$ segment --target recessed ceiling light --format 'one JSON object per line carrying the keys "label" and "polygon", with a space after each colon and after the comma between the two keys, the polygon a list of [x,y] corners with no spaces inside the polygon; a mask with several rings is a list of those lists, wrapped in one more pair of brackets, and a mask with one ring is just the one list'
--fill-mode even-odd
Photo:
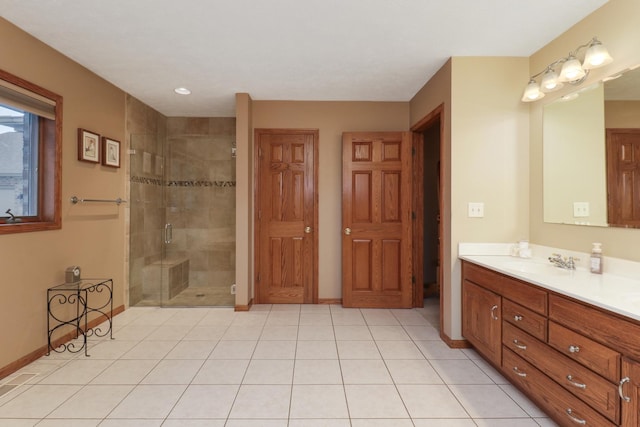
{"label": "recessed ceiling light", "polygon": [[174,89],[174,92],[181,95],[187,95],[191,94],[191,91],[188,89],[183,87],[179,87]]}

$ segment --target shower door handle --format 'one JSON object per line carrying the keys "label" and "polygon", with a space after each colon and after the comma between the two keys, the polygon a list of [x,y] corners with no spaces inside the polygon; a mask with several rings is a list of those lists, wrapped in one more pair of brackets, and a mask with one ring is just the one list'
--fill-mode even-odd
{"label": "shower door handle", "polygon": [[165,230],[164,243],[167,244],[171,243],[172,241],[172,224],[168,223],[166,224],[165,225]]}

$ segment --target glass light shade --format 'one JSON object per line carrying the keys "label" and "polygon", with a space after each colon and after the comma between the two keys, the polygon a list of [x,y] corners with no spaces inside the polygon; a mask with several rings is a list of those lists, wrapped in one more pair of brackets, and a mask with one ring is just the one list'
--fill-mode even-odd
{"label": "glass light shade", "polygon": [[563,64],[560,75],[559,81],[564,82],[572,82],[577,81],[583,78],[586,74],[586,73],[579,61],[573,56],[568,56],[567,61]]}
{"label": "glass light shade", "polygon": [[564,86],[558,79],[558,75],[554,70],[550,68],[544,74],[541,80],[540,88],[544,92],[552,92],[558,90]]}
{"label": "glass light shade", "polygon": [[546,95],[541,91],[539,86],[535,80],[531,79],[526,87],[521,100],[524,102],[531,102],[540,99]]}
{"label": "glass light shade", "polygon": [[582,65],[584,69],[591,69],[600,67],[610,63],[614,60],[610,55],[605,47],[598,40],[594,40],[591,44],[586,52],[584,61],[583,65]]}

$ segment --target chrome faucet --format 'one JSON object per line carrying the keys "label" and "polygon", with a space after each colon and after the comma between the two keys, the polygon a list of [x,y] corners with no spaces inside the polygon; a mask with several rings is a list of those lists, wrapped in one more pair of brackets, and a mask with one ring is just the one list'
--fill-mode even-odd
{"label": "chrome faucet", "polygon": [[579,261],[579,259],[571,256],[569,257],[563,257],[559,254],[555,253],[548,259],[554,266],[565,269],[572,270],[576,269],[575,265],[575,261]]}

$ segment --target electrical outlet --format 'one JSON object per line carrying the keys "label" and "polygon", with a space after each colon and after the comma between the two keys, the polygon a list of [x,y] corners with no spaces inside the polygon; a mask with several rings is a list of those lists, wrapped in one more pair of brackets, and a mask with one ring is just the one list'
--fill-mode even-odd
{"label": "electrical outlet", "polygon": [[484,203],[480,202],[469,202],[468,205],[468,217],[470,217],[479,218],[484,217]]}
{"label": "electrical outlet", "polygon": [[233,295],[237,294],[236,293],[236,284],[232,284],[230,288],[230,293]]}
{"label": "electrical outlet", "polygon": [[574,202],[573,205],[573,212],[574,210],[573,216],[576,217],[587,217],[590,215],[589,210],[589,202]]}

